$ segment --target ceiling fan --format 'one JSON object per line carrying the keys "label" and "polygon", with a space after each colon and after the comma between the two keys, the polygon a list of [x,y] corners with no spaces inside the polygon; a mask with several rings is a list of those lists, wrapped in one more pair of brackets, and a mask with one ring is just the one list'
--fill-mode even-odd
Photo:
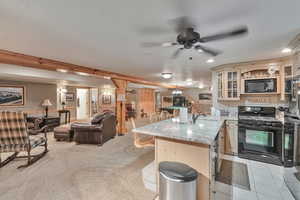
{"label": "ceiling fan", "polygon": [[148,42],[142,43],[142,47],[157,47],[155,46],[167,47],[178,46],[179,48],[173,53],[172,58],[177,58],[181,52],[185,49],[193,49],[199,52],[203,52],[211,56],[216,56],[222,53],[221,51],[210,48],[202,45],[202,43],[205,43],[213,41],[225,39],[243,35],[249,32],[247,26],[241,26],[232,30],[218,33],[213,35],[207,36],[202,37],[199,32],[195,31],[195,26],[190,22],[191,20],[187,17],[180,17],[180,18],[173,20],[175,24],[175,31],[178,35],[177,34],[176,42],[165,42],[161,43],[155,42]]}

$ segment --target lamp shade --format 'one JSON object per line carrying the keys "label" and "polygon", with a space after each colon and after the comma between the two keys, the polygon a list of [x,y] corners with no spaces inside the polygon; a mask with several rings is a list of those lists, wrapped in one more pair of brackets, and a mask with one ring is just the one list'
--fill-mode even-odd
{"label": "lamp shade", "polygon": [[49,99],[45,99],[42,104],[43,108],[44,107],[52,106],[52,104]]}

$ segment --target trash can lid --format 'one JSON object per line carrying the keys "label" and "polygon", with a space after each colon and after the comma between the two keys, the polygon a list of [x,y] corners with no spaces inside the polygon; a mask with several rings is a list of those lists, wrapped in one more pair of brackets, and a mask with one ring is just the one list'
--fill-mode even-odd
{"label": "trash can lid", "polygon": [[159,173],[163,175],[167,178],[172,179],[175,181],[182,182],[186,182],[195,181],[193,180],[197,179],[198,175],[197,171],[185,164],[177,162],[168,162],[164,161],[166,162],[160,162],[159,167]]}

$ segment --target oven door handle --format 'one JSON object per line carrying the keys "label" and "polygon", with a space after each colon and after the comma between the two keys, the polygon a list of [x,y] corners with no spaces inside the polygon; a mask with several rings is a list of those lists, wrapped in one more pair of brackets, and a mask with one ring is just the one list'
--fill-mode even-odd
{"label": "oven door handle", "polygon": [[247,129],[258,130],[262,130],[277,131],[281,131],[282,129],[282,127],[265,126],[257,125],[258,126],[253,125],[255,126],[251,125],[246,125],[242,124],[244,125],[239,124],[238,127],[238,128]]}

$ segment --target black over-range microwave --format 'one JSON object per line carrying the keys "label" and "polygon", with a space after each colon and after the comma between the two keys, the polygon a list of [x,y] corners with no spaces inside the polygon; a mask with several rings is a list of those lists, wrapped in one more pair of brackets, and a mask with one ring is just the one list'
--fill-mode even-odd
{"label": "black over-range microwave", "polygon": [[277,79],[275,78],[270,78],[266,79],[257,79],[245,80],[245,93],[273,93],[277,92]]}

